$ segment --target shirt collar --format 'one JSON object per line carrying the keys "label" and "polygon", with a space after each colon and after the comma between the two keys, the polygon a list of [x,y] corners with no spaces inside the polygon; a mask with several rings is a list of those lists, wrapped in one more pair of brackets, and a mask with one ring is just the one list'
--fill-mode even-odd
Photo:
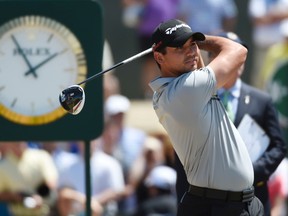
{"label": "shirt collar", "polygon": [[226,89],[222,87],[223,88],[218,89],[218,95],[222,95],[225,91],[229,91],[233,97],[238,98],[240,97],[241,84],[242,82],[240,78],[238,78],[235,83],[230,89]]}
{"label": "shirt collar", "polygon": [[177,77],[157,77],[156,79],[152,80],[149,84],[149,85],[153,91],[157,91],[160,87],[167,83],[169,83],[175,79]]}

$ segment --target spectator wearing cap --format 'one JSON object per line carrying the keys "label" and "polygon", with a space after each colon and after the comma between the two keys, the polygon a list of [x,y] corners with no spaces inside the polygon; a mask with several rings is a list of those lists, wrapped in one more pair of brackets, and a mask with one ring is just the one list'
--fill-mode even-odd
{"label": "spectator wearing cap", "polygon": [[159,139],[155,137],[150,135],[145,140],[143,149],[141,154],[138,158],[134,163],[132,167],[132,170],[129,176],[129,180],[135,189],[137,200],[137,204],[141,203],[148,198],[148,191],[145,182],[145,180],[148,175],[153,168],[157,166],[167,164],[166,159],[164,153],[164,143]]}
{"label": "spectator wearing cap", "polygon": [[[255,88],[243,82],[240,78],[244,70],[244,64],[238,71],[221,89],[220,87],[217,92],[227,111],[228,115],[237,128],[245,114],[249,114],[262,129],[263,129],[270,139],[269,145],[265,152],[257,160],[253,161],[254,177],[255,194],[260,200],[263,203],[266,216],[270,215],[270,206],[267,183],[269,178],[276,169],[286,154],[287,148],[280,130],[277,113],[272,103],[271,97],[266,93]],[[176,154],[175,166],[177,171],[177,190],[178,200],[180,200],[186,190],[187,190],[188,186],[183,168],[179,161],[179,159]],[[219,36],[227,38],[246,46],[246,45],[234,32],[221,32],[217,34]],[[210,54],[209,56],[211,62],[213,60],[214,56]]]}
{"label": "spectator wearing cap", "polygon": [[172,216],[176,216],[177,212],[177,203],[175,194],[176,172],[173,168],[164,165],[160,165],[152,169],[148,175],[145,180],[145,184],[148,189],[148,199],[140,204],[138,207],[137,214],[136,212],[135,216],[163,215]]}
{"label": "spectator wearing cap", "polygon": [[[104,130],[101,139],[102,144],[100,144],[103,151],[111,155],[117,159],[120,163],[122,167],[124,173],[125,183],[127,187],[130,185],[128,178],[130,174],[132,165],[141,154],[144,142],[147,135],[143,130],[137,128],[129,127],[125,124],[125,115],[129,110],[131,105],[130,101],[126,96],[119,94],[115,94],[108,97],[105,102],[104,107],[106,122]],[[122,202],[120,206],[120,210],[123,214],[127,214],[134,211],[136,199],[133,192],[127,192],[127,198]]]}
{"label": "spectator wearing cap", "polygon": [[[126,174],[133,162],[138,156],[141,152],[146,136],[145,132],[137,128],[133,128],[126,126],[124,122],[125,118],[125,114],[129,111],[131,104],[129,99],[125,96],[118,94],[109,96],[107,99],[104,106],[107,123],[114,126],[114,130],[116,128],[117,132],[117,136],[115,135],[114,139],[111,144],[113,147],[107,152],[117,158],[121,163]],[[105,152],[105,146],[101,146],[104,148]]]}

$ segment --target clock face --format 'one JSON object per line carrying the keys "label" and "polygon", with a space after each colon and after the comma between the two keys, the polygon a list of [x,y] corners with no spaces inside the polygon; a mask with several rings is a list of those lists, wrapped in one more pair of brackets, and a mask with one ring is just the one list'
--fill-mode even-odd
{"label": "clock face", "polygon": [[16,123],[26,125],[39,125],[51,122],[65,115],[66,111],[61,108],[59,101],[59,92],[71,85],[76,84],[86,79],[87,73],[87,68],[84,54],[80,43],[73,33],[66,27],[60,23],[47,17],[39,16],[24,16],[11,20],[0,27],[0,114],[9,120]]}

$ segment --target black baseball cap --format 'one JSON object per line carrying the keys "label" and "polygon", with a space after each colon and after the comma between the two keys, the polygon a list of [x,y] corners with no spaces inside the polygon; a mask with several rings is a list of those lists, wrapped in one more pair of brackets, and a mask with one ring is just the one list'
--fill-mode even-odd
{"label": "black baseball cap", "polygon": [[152,36],[153,50],[159,49],[161,47],[166,47],[164,46],[173,47],[177,47],[181,46],[191,37],[196,41],[205,41],[205,35],[199,32],[192,32],[192,31],[191,27],[184,22],[180,20],[176,19],[172,19],[165,22],[160,23],[156,28],[153,33]]}

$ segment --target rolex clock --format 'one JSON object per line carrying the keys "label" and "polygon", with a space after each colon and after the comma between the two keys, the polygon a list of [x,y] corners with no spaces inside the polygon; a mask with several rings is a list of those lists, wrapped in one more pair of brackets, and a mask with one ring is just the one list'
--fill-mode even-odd
{"label": "rolex clock", "polygon": [[104,39],[103,34],[103,16],[101,3],[97,0],[0,0],[0,123],[0,141],[7,140],[28,140],[33,141],[46,140],[91,140],[101,135],[104,123],[103,110],[103,88],[102,77],[81,85],[85,91],[86,105],[78,116],[70,115],[62,107],[59,102],[59,96],[60,92],[70,86],[81,82],[102,70],[102,59]]}
{"label": "rolex clock", "polygon": [[87,67],[84,53],[81,44],[75,35],[66,26],[51,18],[39,15],[25,15],[9,20],[0,27],[0,114],[5,118],[16,123],[26,125],[40,125],[49,123],[62,117],[66,113],[60,106],[58,99],[59,92],[68,86],[83,81],[87,76]]}

